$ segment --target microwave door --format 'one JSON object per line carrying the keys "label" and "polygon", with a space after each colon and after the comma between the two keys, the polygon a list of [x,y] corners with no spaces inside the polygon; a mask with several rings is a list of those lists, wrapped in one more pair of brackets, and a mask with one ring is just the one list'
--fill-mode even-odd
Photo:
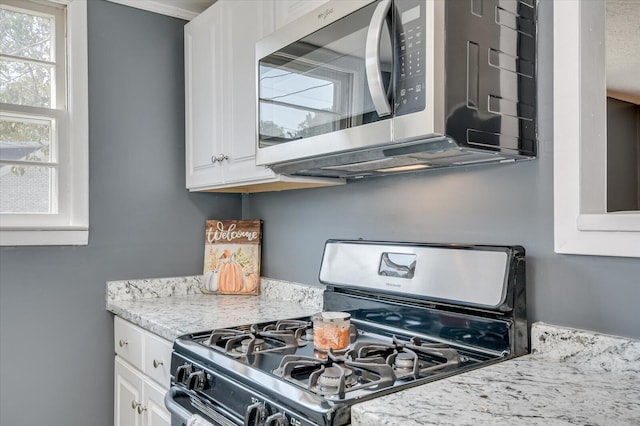
{"label": "microwave door", "polygon": [[[258,121],[259,132],[257,159],[258,164],[269,164],[360,148],[369,144],[381,144],[391,141],[391,119],[387,113],[380,113],[376,104],[381,96],[385,96],[387,104],[391,93],[393,60],[390,26],[386,17],[380,22],[380,18],[374,16],[382,2],[374,2],[351,13],[318,30],[263,57],[258,62]],[[381,58],[372,65],[367,63],[367,41],[374,30],[381,33],[376,47]],[[374,72],[378,79],[378,91],[372,95],[369,81]]]}

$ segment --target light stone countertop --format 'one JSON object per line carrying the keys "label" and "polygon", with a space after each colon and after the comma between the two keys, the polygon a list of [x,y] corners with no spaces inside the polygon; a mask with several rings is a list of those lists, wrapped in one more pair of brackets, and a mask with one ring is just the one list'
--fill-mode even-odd
{"label": "light stone countertop", "polygon": [[[640,341],[538,323],[533,323],[531,331],[531,354],[492,365],[354,405],[352,409],[352,426],[401,425],[405,426],[422,425],[542,425],[546,426],[565,425],[640,425]],[[107,310],[169,340],[186,333],[287,318],[310,315],[322,309],[322,294],[325,288],[261,278],[261,296],[202,295],[202,276],[107,282]]]}
{"label": "light stone countertop", "polygon": [[352,426],[401,425],[405,426],[420,425],[549,425],[640,425],[640,341],[621,338],[538,323],[532,326],[532,354],[510,360],[392,394],[356,405],[352,409]]}
{"label": "light stone countertop", "polygon": [[309,286],[293,283],[261,278],[261,296],[247,296],[202,294],[202,276],[168,278],[107,282],[107,310],[127,320],[170,341],[183,334],[214,329],[310,315],[321,310],[324,287],[318,286]]}

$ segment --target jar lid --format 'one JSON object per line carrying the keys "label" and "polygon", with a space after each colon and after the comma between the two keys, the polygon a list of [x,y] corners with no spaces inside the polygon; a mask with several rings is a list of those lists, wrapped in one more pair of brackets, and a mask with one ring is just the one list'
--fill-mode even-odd
{"label": "jar lid", "polygon": [[335,322],[349,320],[351,316],[349,313],[341,312],[320,312],[312,316],[312,321]]}

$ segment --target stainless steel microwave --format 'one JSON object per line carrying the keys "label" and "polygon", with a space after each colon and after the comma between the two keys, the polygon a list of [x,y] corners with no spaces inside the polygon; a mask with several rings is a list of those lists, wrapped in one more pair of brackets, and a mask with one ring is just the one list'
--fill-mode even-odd
{"label": "stainless steel microwave", "polygon": [[279,173],[304,176],[361,177],[421,169],[505,162],[534,158],[536,154],[536,0],[335,0],[327,3],[256,43],[257,109],[257,163],[269,166]]}

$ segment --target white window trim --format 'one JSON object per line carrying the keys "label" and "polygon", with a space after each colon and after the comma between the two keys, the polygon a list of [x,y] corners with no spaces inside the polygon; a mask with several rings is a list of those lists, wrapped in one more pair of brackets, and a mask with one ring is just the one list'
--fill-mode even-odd
{"label": "white window trim", "polygon": [[[554,226],[555,253],[632,257],[640,257],[640,211],[606,213],[606,143],[606,81],[604,59],[604,32],[599,31],[604,23],[604,2],[587,2],[575,0],[554,1]],[[602,11],[592,11],[593,7],[603,7]]]}
{"label": "white window trim", "polygon": [[[87,0],[50,0],[67,5],[67,49],[68,75],[67,88],[68,92],[67,109],[69,115],[67,136],[69,140],[66,152],[61,153],[60,163],[66,166],[60,173],[69,173],[60,179],[66,179],[66,185],[61,183],[61,188],[70,188],[67,194],[60,194],[64,199],[65,206],[61,206],[61,211],[65,211],[64,217],[57,217],[48,223],[35,217],[18,225],[14,223],[7,224],[7,220],[3,216],[0,231],[0,246],[47,245],[88,245],[89,227],[88,121],[88,65],[87,42]],[[47,218],[44,214],[40,219]]]}

